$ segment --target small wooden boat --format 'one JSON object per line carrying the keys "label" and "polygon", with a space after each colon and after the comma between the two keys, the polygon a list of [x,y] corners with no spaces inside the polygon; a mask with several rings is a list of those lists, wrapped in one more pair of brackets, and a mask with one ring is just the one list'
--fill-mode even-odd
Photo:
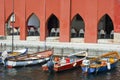
{"label": "small wooden boat", "polygon": [[51,50],[47,50],[39,52],[29,54],[21,55],[23,56],[18,56],[10,58],[8,58],[5,62],[4,60],[4,64],[7,68],[8,67],[12,68],[13,67],[26,66],[38,64],[42,63],[49,60],[53,53],[53,52],[52,48]]}
{"label": "small wooden boat", "polygon": [[92,73],[102,72],[110,70],[116,67],[117,64],[119,60],[119,53],[117,52],[108,52],[110,53],[106,53],[102,55],[97,58],[90,58],[83,60],[81,67],[83,72]]}
{"label": "small wooden boat", "polygon": [[[45,71],[51,71],[49,72],[53,71],[58,72],[70,69],[80,66],[80,65],[84,59],[86,57],[87,53],[86,51],[82,51],[80,52],[74,53],[70,55],[66,56],[68,57],[64,57],[61,59],[58,57],[54,57],[54,61],[53,59],[51,63],[49,60],[47,64],[46,62],[46,64],[42,65],[42,69]],[[50,68],[52,69],[49,69]]]}
{"label": "small wooden boat", "polygon": [[[3,53],[2,52],[0,57],[0,64],[4,63],[2,62],[2,57],[4,60],[5,58],[10,58],[10,57],[20,56],[20,55],[23,55],[26,54],[28,52],[28,48],[25,48],[25,49],[15,50],[12,53],[11,51],[7,51],[7,54],[4,54],[4,52]],[[5,52],[6,52],[6,51]]]}

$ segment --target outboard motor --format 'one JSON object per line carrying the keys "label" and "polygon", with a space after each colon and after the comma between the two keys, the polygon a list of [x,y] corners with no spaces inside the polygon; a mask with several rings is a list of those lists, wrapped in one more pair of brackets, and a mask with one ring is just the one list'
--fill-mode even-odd
{"label": "outboard motor", "polygon": [[82,63],[85,67],[85,72],[88,72],[89,67],[90,63],[90,60],[86,60],[86,59],[82,61]]}
{"label": "outboard motor", "polygon": [[47,64],[49,72],[53,72],[54,70],[54,63],[51,58],[50,61],[47,62]]}

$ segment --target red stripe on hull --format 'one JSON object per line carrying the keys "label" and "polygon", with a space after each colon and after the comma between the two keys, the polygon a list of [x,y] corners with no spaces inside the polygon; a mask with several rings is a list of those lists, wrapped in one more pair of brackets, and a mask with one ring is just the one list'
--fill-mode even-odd
{"label": "red stripe on hull", "polygon": [[63,66],[55,67],[54,68],[55,71],[57,72],[66,70],[71,69],[75,67],[80,66],[82,64],[82,60],[77,62],[76,62],[76,66],[72,66],[75,64],[75,62],[71,64],[67,64]]}

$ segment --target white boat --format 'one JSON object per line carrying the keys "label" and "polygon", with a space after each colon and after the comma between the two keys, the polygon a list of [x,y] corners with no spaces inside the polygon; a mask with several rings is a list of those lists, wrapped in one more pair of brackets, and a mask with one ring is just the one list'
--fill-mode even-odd
{"label": "white boat", "polygon": [[[24,48],[26,49],[15,50],[12,52],[10,51],[5,51],[1,53],[0,60],[0,64],[4,63],[2,61],[2,58],[4,61],[5,58],[9,58],[22,55],[26,54],[28,52],[28,48]],[[7,52],[7,54],[5,53]]]}
{"label": "white boat", "polygon": [[4,60],[4,65],[7,67],[11,67],[9,68],[15,67],[26,66],[38,64],[48,61],[53,54],[53,50],[51,49],[49,50],[47,50],[39,52],[28,54],[27,54],[20,56],[15,56],[17,57],[8,58],[5,62]]}

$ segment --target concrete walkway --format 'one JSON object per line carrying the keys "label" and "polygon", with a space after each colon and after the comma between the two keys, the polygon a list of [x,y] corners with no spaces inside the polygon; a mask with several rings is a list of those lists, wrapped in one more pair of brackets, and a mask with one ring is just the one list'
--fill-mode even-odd
{"label": "concrete walkway", "polygon": [[[69,42],[71,43],[63,42],[44,42],[32,40],[30,41],[31,40],[24,41],[20,41],[22,40],[15,39],[14,42],[14,46],[29,47],[36,47],[34,48],[40,47],[44,48],[46,44],[46,47],[51,48],[53,47],[56,48],[56,53],[61,53],[61,50],[57,50],[60,49],[69,49],[69,52],[68,50],[64,50],[64,54],[65,53],[75,52],[73,50],[79,51],[80,50],[88,50],[86,49],[91,50],[93,51],[93,50],[97,52],[100,51],[105,51],[103,52],[112,51],[118,51],[120,54],[120,44],[98,44],[92,43],[94,44],[90,43],[73,43]],[[0,43],[4,45],[5,43],[7,46],[11,46],[12,45],[11,40],[5,39],[7,40],[0,40]]]}

